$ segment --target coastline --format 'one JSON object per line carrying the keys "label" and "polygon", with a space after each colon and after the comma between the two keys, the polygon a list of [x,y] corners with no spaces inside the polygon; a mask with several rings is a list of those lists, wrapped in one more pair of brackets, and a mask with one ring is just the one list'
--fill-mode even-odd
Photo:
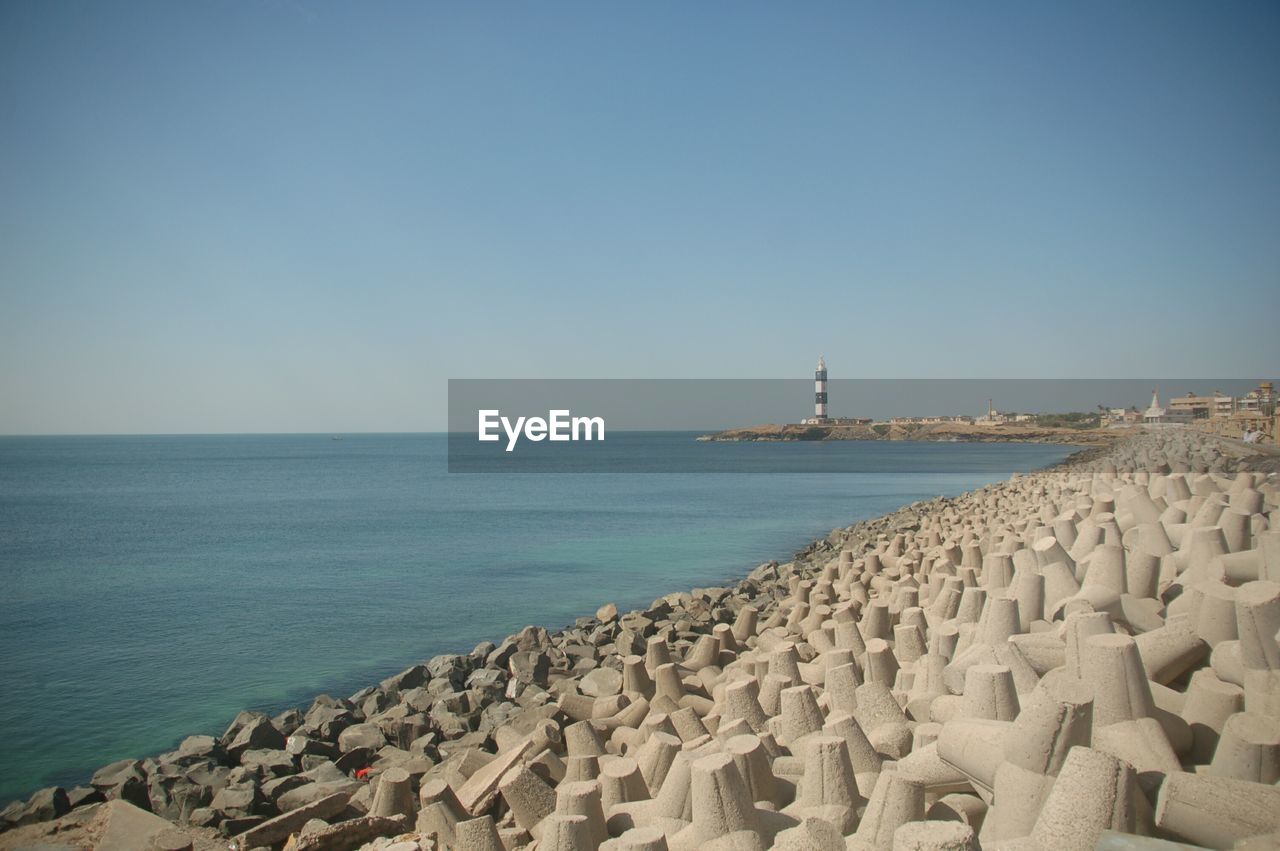
{"label": "coastline", "polygon": [[864,441],[979,442],[1036,443],[1100,446],[1108,446],[1138,432],[1131,428],[1120,429],[1048,427],[1013,424],[988,425],[957,423],[874,423],[862,425],[834,425],[769,424],[730,429],[699,436],[698,441],[712,442]]}
{"label": "coastline", "polygon": [[[321,819],[389,831],[391,825],[369,823],[385,805],[365,778],[405,773],[423,796],[441,779],[457,794],[502,755],[516,733],[530,735],[551,720],[566,733],[575,724],[599,718],[601,703],[626,715],[628,660],[651,655],[657,637],[669,656],[693,673],[716,665],[690,666],[690,658],[707,652],[709,638],[738,632],[747,608],[762,630],[790,625],[795,616],[795,588],[828,571],[831,560],[915,528],[954,507],[1032,476],[1094,472],[1109,465],[1122,438],[1142,439],[1130,433],[1103,445],[1087,445],[1054,465],[956,496],[915,502],[890,513],[839,528],[803,547],[789,562],[767,561],[731,587],[696,588],[660,596],[647,608],[620,613],[610,604],[556,632],[530,626],[496,644],[486,641],[467,654],[442,654],[343,699],[319,695],[306,712],[291,709],[273,717],[243,711],[221,737],[190,736],[173,751],[143,760],[123,760],[98,770],[89,785],[71,790],[41,790],[22,806],[17,801],[4,810],[4,819],[50,824],[49,816],[81,820],[110,800],[130,802],[188,830],[198,845],[244,834],[258,839],[276,833],[252,833],[295,811],[339,795],[344,806]],[[246,768],[255,792],[246,798],[225,793],[246,782]],[[1234,473],[1243,461],[1228,454],[1222,469]],[[0,848],[8,847],[13,833],[0,834]],[[491,805],[499,777],[485,793]],[[410,819],[396,825],[408,833]]]}

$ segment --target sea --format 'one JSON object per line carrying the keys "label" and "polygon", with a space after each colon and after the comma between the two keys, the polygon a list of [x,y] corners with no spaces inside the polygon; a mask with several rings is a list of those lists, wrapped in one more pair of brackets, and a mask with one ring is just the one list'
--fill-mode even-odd
{"label": "sea", "polygon": [[[558,473],[544,463],[537,473],[450,473],[446,434],[1,437],[0,454],[0,804],[47,785],[83,785],[94,770],[114,760],[158,754],[192,734],[220,734],[240,710],[306,707],[317,694],[347,695],[441,652],[463,652],[532,624],[558,629],[610,601],[625,612],[671,592],[735,582],[764,561],[783,560],[832,529],[886,513],[917,500],[956,494],[1060,461],[1076,447],[1031,444],[859,442],[700,444],[692,432],[616,433],[608,435],[610,451],[629,461],[618,472]],[[700,452],[717,453],[721,469],[764,469],[770,473],[642,472]]]}

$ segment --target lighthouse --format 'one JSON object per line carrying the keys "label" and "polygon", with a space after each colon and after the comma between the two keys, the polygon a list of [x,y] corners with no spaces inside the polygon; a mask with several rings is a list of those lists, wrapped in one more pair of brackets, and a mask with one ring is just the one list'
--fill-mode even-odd
{"label": "lighthouse", "polygon": [[815,374],[815,412],[814,421],[819,423],[828,421],[827,410],[828,395],[827,390],[827,370],[824,358],[820,356]]}

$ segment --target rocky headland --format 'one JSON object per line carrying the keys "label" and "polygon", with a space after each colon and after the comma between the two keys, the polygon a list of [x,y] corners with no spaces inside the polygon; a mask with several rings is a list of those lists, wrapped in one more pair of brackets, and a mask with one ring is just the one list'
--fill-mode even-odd
{"label": "rocky headland", "polygon": [[244,712],[219,736],[192,736],[167,754],[105,766],[84,787],[45,789],[4,809],[0,848],[291,849],[646,851],[913,849],[1275,848],[1280,841],[1280,614],[1280,480],[1253,450],[1187,430],[1131,435],[1058,466],[835,530],[788,561],[762,564],[736,585],[669,594],[642,610],[620,613],[611,604],[555,633],[534,626],[466,654],[440,655],[346,698],[326,697],[276,716]]}

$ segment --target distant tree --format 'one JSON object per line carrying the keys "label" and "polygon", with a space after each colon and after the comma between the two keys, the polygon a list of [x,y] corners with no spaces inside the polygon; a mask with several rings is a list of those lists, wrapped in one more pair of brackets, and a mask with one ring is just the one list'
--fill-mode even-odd
{"label": "distant tree", "polygon": [[1036,425],[1047,427],[1081,429],[1098,428],[1101,424],[1101,415],[1096,412],[1078,412],[1072,412],[1041,414],[1035,415],[1034,421]]}

